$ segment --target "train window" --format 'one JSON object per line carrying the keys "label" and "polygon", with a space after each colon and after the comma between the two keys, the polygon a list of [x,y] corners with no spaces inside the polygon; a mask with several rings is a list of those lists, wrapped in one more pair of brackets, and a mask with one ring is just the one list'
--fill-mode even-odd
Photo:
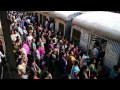
{"label": "train window", "polygon": [[40,22],[42,25],[42,14],[40,14]]}
{"label": "train window", "polygon": [[59,30],[62,34],[63,36],[64,34],[64,24],[60,23],[59,24]]}
{"label": "train window", "polygon": [[80,31],[74,28],[73,29],[72,36],[72,40],[79,45],[81,33]]}

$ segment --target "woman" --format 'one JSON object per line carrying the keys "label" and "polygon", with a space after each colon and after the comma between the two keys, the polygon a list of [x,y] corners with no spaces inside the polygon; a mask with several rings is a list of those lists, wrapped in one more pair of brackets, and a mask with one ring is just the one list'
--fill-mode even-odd
{"label": "woman", "polygon": [[111,79],[115,79],[115,77],[119,74],[117,73],[118,67],[116,64],[111,71],[109,77]]}
{"label": "woman", "polygon": [[29,34],[26,38],[26,44],[30,47],[31,47],[31,43],[32,43],[33,36],[29,33]]}
{"label": "woman", "polygon": [[24,63],[22,58],[19,58],[18,62],[17,71],[18,69],[18,74],[24,79],[28,79],[28,76],[26,71],[26,67],[27,67],[25,63]]}
{"label": "woman", "polygon": [[15,42],[16,41],[17,33],[16,35],[15,30],[12,30],[11,32],[11,36],[12,42]]}
{"label": "woman", "polygon": [[90,63],[89,67],[91,72],[96,72],[97,74],[96,66],[95,68],[96,59],[94,58],[92,58],[90,62]]}
{"label": "woman", "polygon": [[39,79],[41,74],[41,70],[37,65],[34,60],[31,62],[30,69],[30,73],[29,78],[32,79]]}
{"label": "woman", "polygon": [[42,45],[38,45],[38,50],[40,54],[40,55],[42,59],[45,53],[45,50]]}
{"label": "woman", "polygon": [[47,71],[42,75],[41,79],[52,79],[52,75]]}
{"label": "woman", "polygon": [[83,66],[81,69],[80,74],[80,79],[89,79],[90,77],[90,71],[88,67],[87,66]]}
{"label": "woman", "polygon": [[79,74],[80,70],[78,66],[79,62],[78,64],[78,61],[75,61],[73,67],[72,65],[71,74],[70,75],[71,79],[79,79]]}
{"label": "woman", "polygon": [[64,74],[65,76],[67,72],[66,68],[67,70],[67,62],[66,57],[66,53],[62,53],[60,56],[60,59],[59,61],[61,72],[63,78]]}

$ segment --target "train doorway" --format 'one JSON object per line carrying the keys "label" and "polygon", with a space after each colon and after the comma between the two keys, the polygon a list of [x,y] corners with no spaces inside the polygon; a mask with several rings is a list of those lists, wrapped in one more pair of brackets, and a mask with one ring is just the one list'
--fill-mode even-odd
{"label": "train doorway", "polygon": [[80,42],[81,32],[74,28],[73,27],[72,34],[72,41],[79,46],[80,44]]}
{"label": "train doorway", "polygon": [[102,60],[102,64],[104,59],[107,43],[107,40],[100,37],[96,35],[91,34],[93,35],[91,35],[90,48],[90,52],[92,53],[89,53],[91,58],[92,56],[93,58],[92,54],[93,48],[96,47],[97,47],[99,51],[100,57]]}
{"label": "train doorway", "polygon": [[41,25],[43,21],[42,20],[42,14],[40,14],[40,23]]}
{"label": "train doorway", "polygon": [[66,24],[65,34],[65,38],[68,40],[70,40],[71,31],[71,27],[72,21],[73,19],[69,20],[68,20]]}
{"label": "train doorway", "polygon": [[62,36],[64,36],[64,24],[60,23],[59,24],[59,28],[58,32],[61,32]]}

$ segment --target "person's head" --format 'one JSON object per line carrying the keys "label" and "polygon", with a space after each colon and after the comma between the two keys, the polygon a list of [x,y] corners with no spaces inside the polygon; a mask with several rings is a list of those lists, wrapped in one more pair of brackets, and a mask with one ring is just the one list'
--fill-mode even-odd
{"label": "person's head", "polygon": [[97,63],[96,62],[96,58],[93,58],[89,61],[93,64]]}
{"label": "person's head", "polygon": [[18,65],[23,63],[23,59],[21,58],[19,58],[18,61]]}
{"label": "person's head", "polygon": [[93,79],[97,79],[97,74],[94,70],[92,73],[91,71],[91,78]]}
{"label": "person's head", "polygon": [[61,55],[62,57],[66,57],[66,53],[62,52]]}
{"label": "person's head", "polygon": [[15,38],[19,40],[21,38],[18,36]]}
{"label": "person's head", "polygon": [[44,72],[41,78],[41,79],[45,79],[49,74],[49,72],[47,71],[45,72]]}
{"label": "person's head", "polygon": [[24,30],[26,30],[26,27],[24,26],[21,28]]}
{"label": "person's head", "polygon": [[61,48],[63,51],[65,49],[63,45],[62,44]]}
{"label": "person's head", "polygon": [[[51,40],[54,42],[52,43],[55,43],[55,39]],[[55,46],[56,46],[56,45],[55,44]]]}
{"label": "person's head", "polygon": [[15,34],[15,30],[13,30],[12,29],[11,34]]}
{"label": "person's head", "polygon": [[120,73],[120,66],[116,65],[114,65],[113,69],[118,73]]}
{"label": "person's head", "polygon": [[78,64],[79,64],[77,60],[74,62],[74,66],[78,66]]}
{"label": "person's head", "polygon": [[90,71],[89,70],[89,69],[86,65],[82,67],[84,68],[84,72]]}
{"label": "person's head", "polygon": [[120,66],[119,66],[117,71],[118,73],[119,75],[120,73]]}
{"label": "person's head", "polygon": [[33,40],[31,41],[35,43],[35,39],[31,39]]}
{"label": "person's head", "polygon": [[17,24],[18,28],[20,25],[21,24]]}
{"label": "person's head", "polygon": [[72,50],[70,54],[73,56],[74,56],[74,52]]}
{"label": "person's head", "polygon": [[40,27],[42,27],[42,24],[40,24]]}

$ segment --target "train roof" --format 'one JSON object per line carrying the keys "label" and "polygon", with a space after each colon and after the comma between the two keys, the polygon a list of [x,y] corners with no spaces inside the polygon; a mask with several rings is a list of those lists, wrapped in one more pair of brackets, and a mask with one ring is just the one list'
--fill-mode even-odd
{"label": "train roof", "polygon": [[80,15],[75,18],[74,18],[72,23],[78,26],[81,26],[87,29],[91,32],[96,34],[110,39],[115,41],[120,42],[120,14],[116,13],[101,11],[94,11],[92,12],[87,12]]}
{"label": "train roof", "polygon": [[55,11],[51,12],[52,11],[48,12],[46,12],[50,15],[64,20],[67,20],[67,17],[72,14],[79,13],[81,11]]}

